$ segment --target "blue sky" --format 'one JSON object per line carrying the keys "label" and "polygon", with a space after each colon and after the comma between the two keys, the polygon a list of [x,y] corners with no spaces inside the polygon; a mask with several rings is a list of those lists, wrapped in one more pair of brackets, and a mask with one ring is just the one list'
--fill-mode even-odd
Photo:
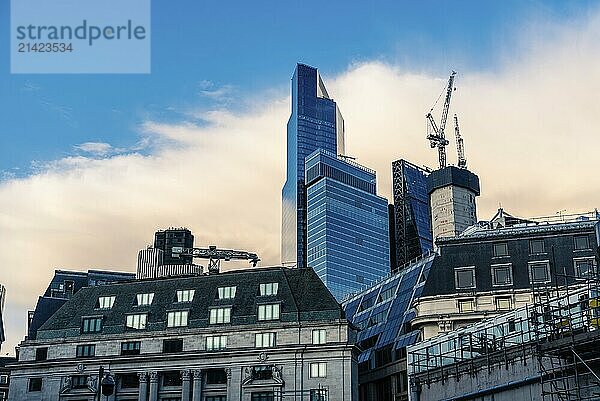
{"label": "blue sky", "polygon": [[[365,2],[361,1],[243,1],[233,2],[211,1],[162,1],[152,1],[152,73],[148,75],[10,75],[7,51],[8,29],[0,29],[0,42],[6,57],[0,58],[0,107],[3,116],[0,120],[0,171],[20,176],[29,175],[33,163],[54,160],[76,153],[74,146],[87,142],[107,142],[116,147],[131,148],[140,140],[139,127],[145,121],[178,121],[189,117],[181,114],[192,108],[244,107],[239,99],[266,89],[287,91],[289,79],[297,60],[317,66],[325,76],[343,71],[352,63],[367,60],[383,60],[418,71],[444,75],[451,67],[461,71],[498,69],[498,49],[515,36],[515,29],[537,21],[565,20],[583,15],[594,2],[580,1],[400,1]],[[9,26],[9,1],[0,3],[0,26]]]}

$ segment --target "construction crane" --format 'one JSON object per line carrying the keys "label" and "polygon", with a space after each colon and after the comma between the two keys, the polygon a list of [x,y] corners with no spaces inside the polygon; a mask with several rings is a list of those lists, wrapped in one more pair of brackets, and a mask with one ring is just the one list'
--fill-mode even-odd
{"label": "construction crane", "polygon": [[458,168],[466,168],[467,162],[464,151],[464,142],[460,134],[460,132],[457,114],[454,114],[454,123],[456,143],[457,148],[458,162]]}
{"label": "construction crane", "polygon": [[452,93],[454,89],[454,81],[456,73],[453,70],[449,78],[446,90],[446,95],[439,126],[436,123],[432,115],[433,107],[426,116],[428,123],[427,133],[428,132],[427,138],[430,142],[431,149],[437,147],[439,155],[439,161],[440,169],[446,168],[446,154],[445,147],[450,143],[445,137],[445,129]]}
{"label": "construction crane", "polygon": [[221,249],[219,249],[214,245],[207,248],[195,248],[173,247],[172,252],[173,257],[192,256],[190,257],[197,258],[208,259],[208,273],[218,273],[220,270],[220,266],[221,260],[229,261],[235,259],[248,260],[255,267],[260,260],[257,254],[244,251]]}

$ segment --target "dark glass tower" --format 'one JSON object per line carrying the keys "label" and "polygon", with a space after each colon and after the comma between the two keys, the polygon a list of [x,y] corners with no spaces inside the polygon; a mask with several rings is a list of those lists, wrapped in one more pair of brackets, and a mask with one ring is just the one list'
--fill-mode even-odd
{"label": "dark glass tower", "polygon": [[306,240],[307,236],[306,217],[306,193],[304,165],[306,156],[320,148],[335,154],[344,154],[344,122],[335,101],[331,99],[321,79],[317,69],[303,64],[298,64],[292,79],[292,108],[287,127],[287,166],[286,181],[282,191],[282,245],[281,256],[283,264],[294,264],[300,267],[306,267]]}
{"label": "dark glass tower", "polygon": [[431,221],[431,213],[429,197],[427,186],[427,178],[429,174],[426,170],[415,165],[405,160],[401,159],[392,163],[394,210],[396,242],[396,268],[425,253],[433,248]]}

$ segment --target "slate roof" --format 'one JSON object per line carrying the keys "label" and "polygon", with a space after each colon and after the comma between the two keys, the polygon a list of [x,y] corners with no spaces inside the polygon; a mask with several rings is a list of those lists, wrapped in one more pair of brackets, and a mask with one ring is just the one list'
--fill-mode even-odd
{"label": "slate roof", "polygon": [[[280,303],[280,322],[321,321],[333,321],[344,317],[341,307],[312,269],[290,269],[278,268],[258,268],[232,271],[209,275],[142,280],[82,288],[51,317],[38,331],[37,339],[58,338],[80,336],[81,318],[88,316],[103,316],[103,325],[102,334],[112,334],[123,333],[132,329],[125,329],[126,314],[148,312],[147,331],[166,330],[166,312],[178,310],[189,310],[188,324],[187,328],[203,328],[209,326],[209,308],[218,306],[232,305],[231,325],[245,325],[257,323],[257,305],[261,303]],[[264,283],[275,283],[279,285],[278,294],[273,296],[259,296],[259,284]],[[115,295],[116,299],[111,310],[100,310],[95,308],[98,297]],[[176,303],[176,290],[195,289],[195,295],[191,303]],[[217,300],[218,287],[237,286],[235,299]],[[151,306],[136,306],[136,295],[142,293],[155,293]]]}

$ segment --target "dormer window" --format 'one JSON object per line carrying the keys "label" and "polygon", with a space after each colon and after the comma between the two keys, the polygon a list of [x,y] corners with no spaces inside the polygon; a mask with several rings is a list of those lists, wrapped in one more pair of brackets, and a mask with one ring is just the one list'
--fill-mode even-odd
{"label": "dormer window", "polygon": [[103,297],[99,297],[95,307],[98,309],[111,309],[113,306],[116,299],[116,296],[101,296]]}
{"label": "dormer window", "polygon": [[147,318],[147,314],[134,314],[130,315],[126,315],[126,327],[129,328],[133,329],[140,330],[146,329]]}
{"label": "dormer window", "polygon": [[210,309],[210,313],[209,320],[210,324],[219,324],[230,323],[231,319],[231,307],[225,307],[221,308],[214,308]]}
{"label": "dormer window", "polygon": [[271,320],[278,320],[280,316],[280,304],[264,304],[262,305],[258,305],[258,321]]}
{"label": "dormer window", "polygon": [[181,303],[182,302],[192,302],[193,298],[194,298],[195,290],[191,289],[187,290],[178,290],[177,293],[177,302]]}
{"label": "dormer window", "polygon": [[228,287],[219,287],[218,290],[218,299],[234,299],[236,294],[236,286],[230,286]]}
{"label": "dormer window", "polygon": [[154,296],[154,293],[143,293],[141,294],[137,294],[136,298],[137,304],[137,306],[148,306],[152,304]]}
{"label": "dormer window", "polygon": [[278,291],[278,283],[262,283],[259,288],[260,292],[260,296],[266,296],[277,295]]}

